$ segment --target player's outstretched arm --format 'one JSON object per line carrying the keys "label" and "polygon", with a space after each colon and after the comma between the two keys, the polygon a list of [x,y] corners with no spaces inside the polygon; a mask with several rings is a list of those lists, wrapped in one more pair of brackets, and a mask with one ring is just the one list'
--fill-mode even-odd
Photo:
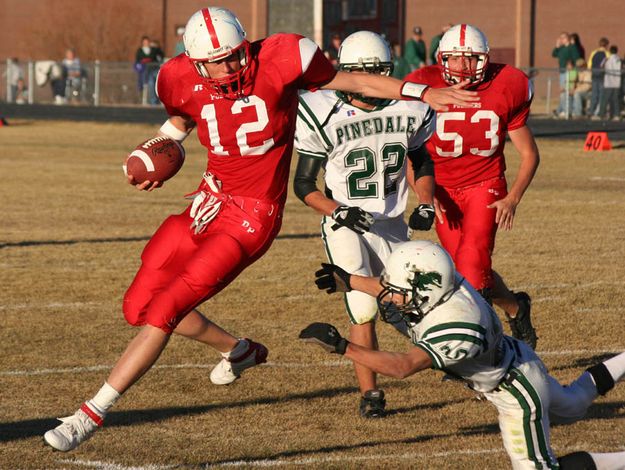
{"label": "player's outstretched arm", "polygon": [[362,276],[348,273],[337,265],[325,263],[321,263],[321,269],[315,272],[315,282],[319,290],[325,290],[328,294],[336,292],[348,292],[352,290],[356,290],[370,295],[375,297],[383,290],[379,278],[375,277]]}
{"label": "player's outstretched arm", "polygon": [[516,208],[520,202],[522,197],[532,180],[539,164],[539,152],[534,138],[531,131],[527,125],[520,128],[508,132],[513,144],[518,151],[521,159],[520,166],[515,179],[506,197],[495,202],[487,207],[496,209],[496,222],[501,230],[512,230]]}
{"label": "player's outstretched arm", "polygon": [[337,328],[327,323],[312,323],[302,330],[299,335],[299,339],[305,342],[318,345],[328,352],[336,354],[340,354],[381,374],[396,378],[403,379],[421,370],[432,367],[430,356],[420,348],[414,347],[406,353],[377,351],[351,343],[342,337]]}
{"label": "player's outstretched arm", "polygon": [[463,89],[469,84],[468,79],[452,87],[434,89],[424,85],[415,84],[410,82],[403,82],[395,78],[373,74],[354,72],[345,72],[339,71],[331,81],[321,88],[362,94],[366,96],[391,99],[415,99],[423,101],[428,104],[436,111],[447,111],[449,105],[470,106],[479,99],[476,92]]}

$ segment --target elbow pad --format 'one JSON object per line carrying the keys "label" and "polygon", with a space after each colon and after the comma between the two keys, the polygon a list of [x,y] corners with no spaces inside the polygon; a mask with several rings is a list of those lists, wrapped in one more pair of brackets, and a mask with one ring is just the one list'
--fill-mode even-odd
{"label": "elbow pad", "polygon": [[294,179],[293,188],[296,195],[301,201],[305,203],[305,197],[309,194],[318,190],[316,183],[317,176],[321,168],[323,161],[318,159],[299,154],[299,158]]}
{"label": "elbow pad", "polygon": [[415,177],[415,181],[424,176],[434,176],[434,165],[429,153],[424,144],[422,146],[416,149],[409,151],[408,156],[413,166],[414,173]]}

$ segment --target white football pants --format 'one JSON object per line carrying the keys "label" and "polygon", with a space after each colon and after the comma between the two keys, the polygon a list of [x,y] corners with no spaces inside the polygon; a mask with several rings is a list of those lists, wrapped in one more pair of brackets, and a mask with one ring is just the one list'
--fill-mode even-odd
{"label": "white football pants", "polygon": [[[396,246],[408,240],[407,235],[407,226],[402,216],[390,219],[378,220],[373,224],[370,231],[360,235],[345,227],[341,227],[336,230],[331,229],[336,223],[330,216],[323,216],[321,224],[322,238],[324,242],[327,256],[331,263],[337,265],[350,273],[365,276],[377,276],[381,275],[386,260]],[[360,292],[353,291],[345,294],[345,302],[348,315],[352,324],[363,324],[373,320],[377,312],[377,304],[375,298]]]}
{"label": "white football pants", "polygon": [[557,459],[550,445],[550,422],[573,422],[582,418],[592,402],[599,394],[589,373],[585,372],[576,380],[566,387],[550,376],[544,364],[531,348],[522,342],[515,340],[520,354],[512,365],[509,373],[499,387],[493,391],[484,394],[486,398],[496,406],[499,412],[499,424],[505,449],[510,458],[514,470],[558,468]]}

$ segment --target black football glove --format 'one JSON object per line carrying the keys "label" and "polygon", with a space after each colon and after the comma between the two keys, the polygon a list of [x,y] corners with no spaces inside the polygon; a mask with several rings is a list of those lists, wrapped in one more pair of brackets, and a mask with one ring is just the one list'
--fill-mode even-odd
{"label": "black football glove", "polygon": [[429,204],[421,204],[416,208],[415,208],[409,219],[409,227],[414,230],[419,230],[426,231],[430,229],[434,221],[435,217],[435,210],[433,205]]}
{"label": "black football glove", "polygon": [[319,290],[325,290],[329,294],[336,292],[348,292],[352,290],[350,283],[350,277],[351,275],[341,268],[335,265],[326,263],[321,263],[322,268],[314,273],[316,277],[315,282]]}
{"label": "black football glove", "polygon": [[341,227],[346,227],[359,234],[362,234],[369,231],[375,220],[372,215],[360,208],[341,205],[334,210],[331,215],[332,219],[334,219],[336,223],[332,226],[332,230],[336,230]]}
{"label": "black football glove", "polygon": [[328,352],[342,355],[344,354],[349,343],[345,338],[343,338],[335,327],[327,323],[312,323],[300,332],[299,337],[301,340],[319,345]]}

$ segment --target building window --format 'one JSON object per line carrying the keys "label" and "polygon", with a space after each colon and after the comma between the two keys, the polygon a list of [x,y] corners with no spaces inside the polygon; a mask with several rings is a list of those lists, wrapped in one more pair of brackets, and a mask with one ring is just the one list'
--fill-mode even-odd
{"label": "building window", "polygon": [[377,0],[343,0],[342,4],[343,12],[343,19],[344,21],[356,19],[375,19],[377,16]]}

